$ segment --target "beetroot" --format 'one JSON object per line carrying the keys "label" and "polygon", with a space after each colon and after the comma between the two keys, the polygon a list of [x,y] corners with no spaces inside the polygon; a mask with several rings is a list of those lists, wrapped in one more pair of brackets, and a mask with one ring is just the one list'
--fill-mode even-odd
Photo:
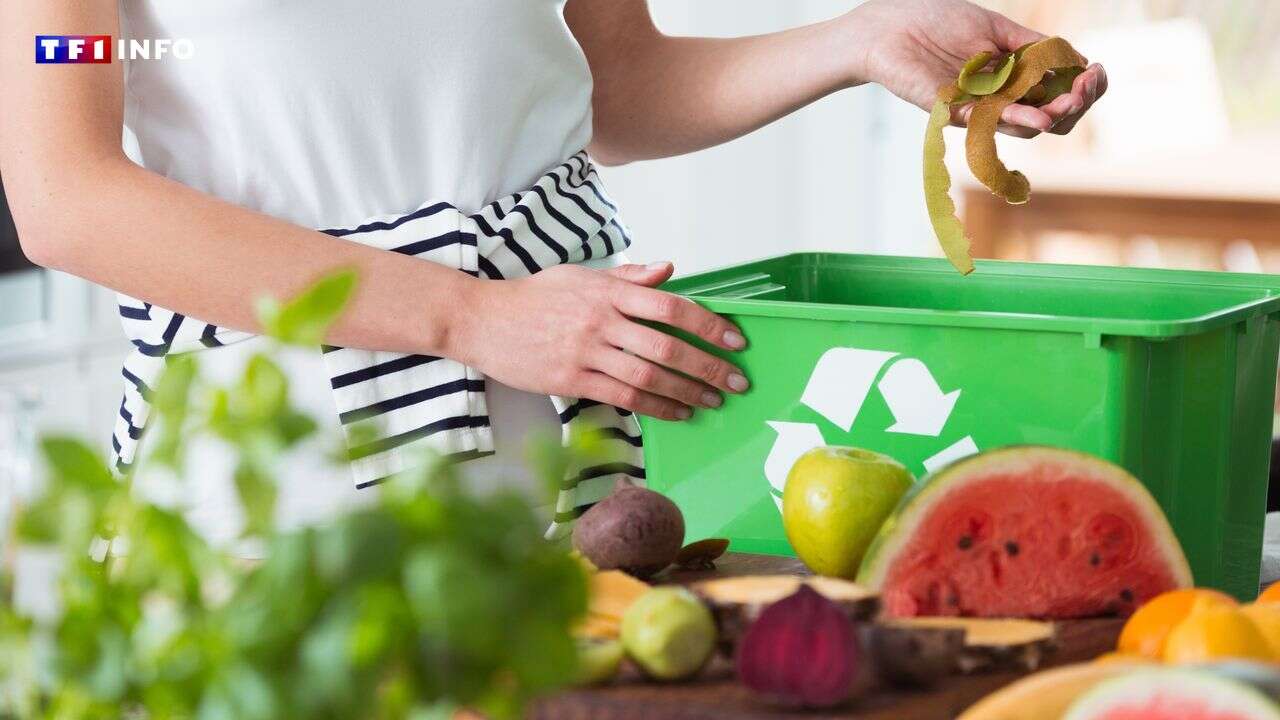
{"label": "beetroot", "polygon": [[576,523],[572,537],[573,546],[599,570],[620,569],[638,578],[645,579],[663,570],[675,560],[683,544],[685,529],[683,515],[673,501],[656,492],[620,480],[613,492],[582,515]]}
{"label": "beetroot", "polygon": [[806,585],[801,585],[795,593],[768,606],[751,625],[739,644],[737,658],[737,672],[741,683],[770,702],[789,707],[827,708],[851,699],[861,662],[856,634],[852,623],[840,607]]}

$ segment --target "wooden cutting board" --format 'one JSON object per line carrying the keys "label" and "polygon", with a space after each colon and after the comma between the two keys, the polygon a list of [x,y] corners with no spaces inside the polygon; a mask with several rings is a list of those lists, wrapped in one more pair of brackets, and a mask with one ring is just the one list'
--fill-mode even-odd
{"label": "wooden cutting board", "polygon": [[[542,720],[699,720],[715,718],[742,718],[748,720],[775,720],[798,717],[814,720],[841,718],[864,718],[872,720],[950,720],[985,695],[1019,678],[1026,673],[1004,672],[952,677],[932,691],[877,690],[836,711],[814,712],[790,712],[765,706],[734,681],[731,663],[719,658],[701,676],[688,682],[663,684],[644,681],[635,672],[625,672],[615,685],[565,692],[540,701],[531,708],[530,717]],[[1114,618],[1059,622],[1058,626],[1058,648],[1045,662],[1045,667],[1086,660],[1113,649],[1124,620]],[[716,571],[669,573],[662,581],[686,583],[711,577],[764,573],[807,574],[804,568],[796,559],[732,553],[719,561]]]}

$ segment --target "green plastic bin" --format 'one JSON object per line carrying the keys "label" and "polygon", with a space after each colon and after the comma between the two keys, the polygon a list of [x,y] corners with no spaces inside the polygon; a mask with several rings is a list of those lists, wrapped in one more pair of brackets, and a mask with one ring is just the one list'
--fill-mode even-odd
{"label": "green plastic bin", "polygon": [[665,285],[740,324],[750,345],[734,357],[754,382],[749,392],[681,424],[643,418],[648,484],[673,498],[686,514],[688,538],[728,537],[737,551],[792,554],[781,523],[779,494],[791,462],[798,453],[819,443],[863,446],[894,455],[919,476],[957,456],[1011,444],[1033,443],[1080,449],[1118,462],[1143,481],[1164,509],[1190,560],[1197,583],[1251,598],[1258,588],[1280,333],[1280,276],[979,261],[976,272],[965,278],[938,259],[808,253],[783,256],[677,279]]}

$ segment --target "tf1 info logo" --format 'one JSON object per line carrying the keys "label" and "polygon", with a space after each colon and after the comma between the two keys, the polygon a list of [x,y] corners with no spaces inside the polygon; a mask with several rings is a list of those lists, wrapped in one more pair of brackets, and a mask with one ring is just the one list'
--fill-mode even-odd
{"label": "tf1 info logo", "polygon": [[[39,64],[108,64],[114,59],[142,60],[161,59],[168,55],[181,59],[188,59],[194,55],[194,43],[188,39],[132,39],[115,43],[110,35],[36,35],[35,40],[35,61]],[[118,51],[113,54],[113,43]]]}

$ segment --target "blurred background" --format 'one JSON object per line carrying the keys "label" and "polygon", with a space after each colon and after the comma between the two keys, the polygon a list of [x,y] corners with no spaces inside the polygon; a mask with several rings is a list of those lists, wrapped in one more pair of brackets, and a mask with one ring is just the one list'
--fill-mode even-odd
{"label": "blurred background", "polygon": [[[962,159],[955,164],[958,199],[980,256],[1055,261],[1280,273],[1280,7],[1275,0],[988,0],[984,3],[1042,31],[1067,36],[1084,54],[1107,65],[1112,90],[1071,137],[1002,142],[1002,155],[1031,179],[1035,196],[1028,206],[1009,208],[968,182]],[[926,115],[876,87],[864,87],[832,97],[741,140],[693,156],[606,169],[603,174],[636,236],[635,259],[673,259],[682,273],[798,250],[908,254],[936,254],[920,187],[920,153]],[[119,366],[125,350],[110,294],[69,277],[33,269],[22,261],[8,216],[0,213],[0,475],[22,459],[16,451],[33,426],[66,428],[106,441],[121,388]],[[668,33],[729,36],[765,32],[831,17],[850,8],[850,0],[651,0],[657,21]],[[952,130],[948,144],[959,147],[960,131]]]}

